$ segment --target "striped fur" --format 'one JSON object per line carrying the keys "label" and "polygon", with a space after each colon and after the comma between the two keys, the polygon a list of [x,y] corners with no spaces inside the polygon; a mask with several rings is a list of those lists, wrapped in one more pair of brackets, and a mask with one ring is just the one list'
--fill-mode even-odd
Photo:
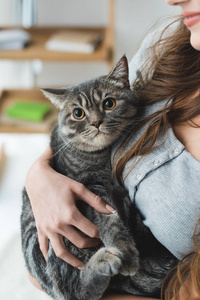
{"label": "striped fur", "polygon": [[[67,264],[56,256],[50,244],[46,263],[40,251],[35,223],[28,195],[24,189],[23,196],[23,204],[21,218],[22,247],[27,268],[32,275],[36,278],[42,287],[53,299],[62,300],[97,300],[108,290],[114,290],[138,295],[159,296],[162,281],[166,273],[175,263],[175,259],[154,238],[147,228],[143,225],[141,217],[135,206],[131,204],[127,192],[122,188],[112,184],[111,179],[110,146],[125,132],[134,121],[138,104],[134,94],[129,86],[127,61],[124,56],[109,74],[67,89],[43,89],[44,94],[60,109],[59,120],[51,135],[51,146],[53,153],[52,167],[59,172],[82,183],[93,192],[103,198],[105,202],[116,208],[117,213],[109,215],[100,214],[81,200],[77,202],[78,209],[98,227],[103,245],[97,249],[79,249],[64,238],[66,246],[71,253],[87,264],[81,271]],[[85,116],[78,121],[74,116],[74,112],[78,107],[84,110]],[[105,108],[106,101],[115,99],[115,106],[111,109]]]}

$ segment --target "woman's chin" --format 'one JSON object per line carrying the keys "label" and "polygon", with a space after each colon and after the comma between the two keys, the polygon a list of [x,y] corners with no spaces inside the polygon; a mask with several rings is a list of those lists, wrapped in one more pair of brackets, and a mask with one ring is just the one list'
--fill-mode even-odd
{"label": "woman's chin", "polygon": [[199,51],[200,51],[200,30],[197,32],[191,32],[190,42],[193,48]]}

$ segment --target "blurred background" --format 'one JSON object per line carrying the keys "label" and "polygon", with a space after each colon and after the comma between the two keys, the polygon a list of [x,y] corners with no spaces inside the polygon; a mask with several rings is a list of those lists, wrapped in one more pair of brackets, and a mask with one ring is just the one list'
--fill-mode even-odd
{"label": "blurred background", "polygon": [[136,52],[146,34],[154,27],[160,26],[161,20],[180,13],[179,8],[169,7],[164,0],[42,0],[0,0],[0,139],[0,279],[0,299],[4,300],[47,299],[46,295],[38,291],[28,282],[21,252],[20,239],[20,227],[19,223],[21,207],[21,192],[23,188],[27,172],[31,165],[45,149],[49,143],[49,133],[57,117],[57,112],[41,94],[39,87],[63,87],[101,75],[106,74],[117,60],[125,53],[129,61]]}
{"label": "blurred background", "polygon": [[[178,7],[177,10],[166,5],[164,0],[114,0],[114,43],[113,48],[115,61],[121,57],[125,53],[130,60],[138,48],[144,36],[155,23],[164,16],[168,16],[179,12]],[[39,26],[107,26],[109,21],[109,0],[60,0],[56,1],[52,0],[32,1],[26,0],[25,3],[32,2],[34,11],[33,24]],[[58,63],[52,61],[44,62],[41,67],[43,70],[39,70],[38,83],[39,86],[60,85],[72,84],[89,78],[103,74],[108,71],[105,67],[105,63],[85,62],[62,62]],[[32,67],[30,63],[26,61],[1,61],[1,52],[0,54],[0,87],[29,87],[33,85],[32,71]],[[25,17],[30,13],[28,7],[23,16],[20,12],[19,4],[24,2],[20,0],[0,0],[0,27],[7,26],[13,26],[22,24],[31,25],[31,22],[27,22]]]}

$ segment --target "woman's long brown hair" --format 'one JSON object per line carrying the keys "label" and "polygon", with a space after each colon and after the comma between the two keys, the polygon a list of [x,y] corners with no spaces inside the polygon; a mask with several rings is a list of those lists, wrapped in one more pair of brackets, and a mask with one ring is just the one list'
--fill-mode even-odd
{"label": "woman's long brown hair", "polygon": [[[165,28],[161,34],[158,41],[147,50],[152,53],[140,71],[140,75],[135,82],[133,86],[143,108],[152,104],[166,100],[164,108],[141,120],[122,144],[119,148],[114,157],[114,172],[119,182],[122,183],[124,178],[127,174],[123,174],[126,163],[133,157],[137,158],[134,163],[132,169],[138,161],[138,156],[141,160],[143,156],[148,154],[155,146],[159,136],[163,134],[168,128],[187,122],[194,126],[199,126],[191,121],[193,118],[200,114],[200,96],[198,92],[200,87],[200,51],[195,50],[190,43],[190,33],[183,23],[183,18],[179,18],[178,25],[175,30],[172,30],[170,35],[165,33],[166,30],[170,31],[170,27],[172,23]],[[190,276],[200,297],[200,244],[197,238],[195,240],[195,251],[183,259],[177,267],[175,274],[169,284],[164,298],[167,300],[171,299],[173,294],[174,300],[178,299],[178,291],[185,277],[190,274]],[[125,151],[127,144],[134,133],[144,126],[145,131],[136,143],[126,152]]]}
{"label": "woman's long brown hair", "polygon": [[[172,294],[173,296],[173,300],[179,299],[179,292],[182,285],[184,287],[184,291],[182,291],[186,297],[182,299],[200,299],[200,242],[200,238],[199,229],[200,219],[199,219],[196,226],[193,238],[194,244],[194,251],[183,257],[179,263],[166,277],[166,280],[173,272],[173,275],[168,285],[166,290],[162,292],[164,300],[172,300]],[[188,281],[187,285],[183,285],[186,278]],[[191,295],[191,290],[195,291],[195,295]]]}

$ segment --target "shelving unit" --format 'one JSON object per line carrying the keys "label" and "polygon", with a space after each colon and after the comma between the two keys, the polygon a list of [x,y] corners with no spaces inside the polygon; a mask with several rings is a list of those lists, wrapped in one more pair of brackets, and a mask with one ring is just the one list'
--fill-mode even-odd
{"label": "shelving unit", "polygon": [[23,60],[31,60],[38,59],[44,61],[104,61],[110,64],[112,63],[113,55],[113,49],[107,46],[106,36],[107,32],[106,33],[106,28],[102,28],[74,27],[75,28],[70,27],[70,31],[72,29],[79,32],[83,31],[92,31],[101,33],[103,36],[103,40],[99,47],[93,52],[88,54],[86,53],[76,53],[64,52],[48,50],[45,48],[45,44],[51,35],[61,30],[67,30],[67,27],[34,27],[26,30],[31,36],[31,44],[24,48],[25,49],[15,51],[11,50],[7,51],[0,51],[0,59]]}
{"label": "shelving unit", "polygon": [[[114,12],[115,0],[108,0],[108,24],[104,27],[95,27],[90,28],[86,27],[70,27],[70,29],[81,31],[90,30],[101,33],[103,37],[103,40],[99,47],[93,52],[89,54],[83,53],[74,53],[64,52],[50,51],[45,48],[45,44],[51,35],[60,30],[66,29],[69,27],[38,27],[38,26],[26,29],[31,36],[31,42],[28,46],[21,50],[13,51],[12,50],[6,51],[0,51],[0,59],[14,60],[18,60],[22,61],[27,60],[31,61],[37,59],[42,61],[69,62],[106,62],[109,69],[113,65],[114,51]],[[20,126],[16,126],[12,124],[5,124],[2,117],[4,109],[11,102],[6,97],[6,95],[12,95],[12,102],[16,98],[20,96],[20,93],[26,96],[27,99],[33,99],[33,101],[45,101],[40,91],[37,91],[41,94],[37,94],[34,90],[18,90],[8,91],[2,91],[2,97],[0,94],[0,132],[49,132],[51,128],[45,129],[41,124],[41,131],[38,126],[32,128],[26,124]]]}

